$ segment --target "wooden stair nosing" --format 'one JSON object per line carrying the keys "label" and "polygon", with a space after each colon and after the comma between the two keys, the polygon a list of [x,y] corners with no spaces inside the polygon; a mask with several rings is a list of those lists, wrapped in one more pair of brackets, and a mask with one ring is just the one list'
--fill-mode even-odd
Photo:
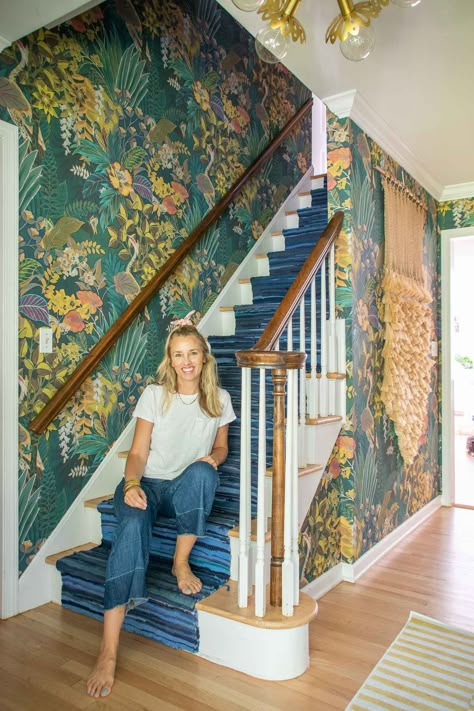
{"label": "wooden stair nosing", "polygon": [[[300,478],[324,469],[323,465],[316,463],[312,464],[308,464],[304,466],[298,468],[298,477]],[[271,477],[273,473],[272,467],[268,467],[266,470],[266,476]]]}
{"label": "wooden stair nosing", "polygon": [[[88,508],[97,508],[98,505],[104,501],[107,501],[113,499],[114,494],[107,494],[91,499],[85,500],[84,502],[84,506]],[[128,454],[128,452],[124,454]]]}
{"label": "wooden stair nosing", "polygon": [[99,543],[88,542],[60,552],[46,556],[45,560],[46,564],[55,565],[57,561],[74,553],[78,552],[91,550],[94,548],[98,547]]}
{"label": "wooden stair nosing", "polygon": [[[251,519],[251,533],[250,538],[253,542],[257,540],[257,519]],[[233,528],[229,530],[228,535],[231,537],[238,538],[240,533],[240,526],[238,525]],[[267,542],[271,540],[271,531],[267,530],[265,533],[265,541]],[[268,518],[269,525],[271,525],[271,518]]]}
{"label": "wooden stair nosing", "polygon": [[319,417],[315,418],[311,418],[307,417],[305,423],[305,424],[313,426],[321,425],[335,422],[339,422],[343,420],[342,416],[334,415]]}
{"label": "wooden stair nosing", "polygon": [[300,592],[300,603],[294,607],[294,613],[291,617],[283,615],[280,608],[271,606],[269,602],[269,586],[267,586],[267,604],[265,618],[256,617],[254,613],[255,605],[254,595],[249,596],[248,607],[242,608],[238,607],[237,589],[237,581],[230,581],[208,597],[200,601],[196,605],[197,610],[223,617],[245,624],[260,628],[284,630],[303,626],[307,624],[316,616],[318,609],[317,602],[307,594]]}

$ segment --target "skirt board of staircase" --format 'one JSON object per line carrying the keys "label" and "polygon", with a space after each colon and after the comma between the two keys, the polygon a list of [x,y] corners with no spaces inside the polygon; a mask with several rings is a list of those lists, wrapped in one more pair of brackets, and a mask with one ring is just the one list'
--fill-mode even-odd
{"label": "skirt board of staircase", "polygon": [[265,680],[285,680],[294,678],[304,673],[309,665],[309,624],[316,615],[318,608],[316,601],[304,593],[300,593],[300,603],[294,609],[294,614],[290,617],[284,616],[279,608],[273,608],[269,603],[267,586],[267,610],[264,618],[256,617],[254,613],[254,598],[250,595],[247,608],[239,608],[237,604],[237,584],[234,580],[197,604],[200,635],[199,655],[211,661]]}

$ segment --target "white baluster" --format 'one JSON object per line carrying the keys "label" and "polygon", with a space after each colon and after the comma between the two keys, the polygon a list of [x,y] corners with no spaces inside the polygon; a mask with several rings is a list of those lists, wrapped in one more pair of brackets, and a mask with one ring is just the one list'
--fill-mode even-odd
{"label": "white baluster", "polygon": [[294,376],[296,372],[291,370],[286,372],[288,377],[287,384],[286,429],[285,450],[285,495],[284,518],[284,558],[282,566],[282,615],[293,616],[294,594],[294,578],[292,545],[293,533],[292,519],[293,507],[293,488],[292,483],[293,475],[292,468],[294,464],[294,450],[297,446],[296,429],[294,422],[297,412],[295,405],[297,398],[297,380]]}
{"label": "white baluster", "polygon": [[[334,256],[334,244],[332,244],[329,256],[329,278],[328,282],[329,298],[329,313],[328,336],[328,369],[330,373],[336,372],[336,344],[335,321],[335,279]],[[334,414],[336,409],[336,381],[332,378],[328,383],[328,394],[329,404],[328,406],[329,414]]]}
{"label": "white baluster", "polygon": [[318,331],[317,314],[316,285],[316,277],[314,277],[311,284],[311,373],[309,393],[309,417],[313,419],[317,418],[319,411],[319,400],[318,396],[319,386],[319,382],[317,376],[317,329]]}
{"label": "white baluster", "polygon": [[287,328],[287,349],[289,352],[293,350],[293,318],[292,316],[289,320]]}
{"label": "white baluster", "polygon": [[265,496],[266,462],[266,412],[265,389],[265,368],[260,368],[259,393],[259,423],[258,446],[258,483],[257,506],[257,546],[255,570],[255,615],[259,617],[264,617],[266,610],[265,560],[265,537],[267,525],[267,520]]}
{"label": "white baluster", "polygon": [[320,415],[324,417],[328,415],[328,400],[327,377],[327,323],[326,319],[327,307],[326,284],[326,260],[323,260],[321,267],[321,369],[320,388],[319,392],[320,396]]}
{"label": "white baluster", "polygon": [[[305,459],[304,440],[306,421],[306,369],[305,366],[299,371],[299,398],[297,395],[297,402],[299,419],[298,420],[298,465],[303,467],[306,463]],[[305,297],[303,296],[300,303],[300,352],[306,353]]]}
{"label": "white baluster", "polygon": [[238,592],[238,607],[247,607],[249,590],[249,558],[250,536],[251,480],[251,368],[242,368],[241,433],[241,467],[239,537],[239,569]]}

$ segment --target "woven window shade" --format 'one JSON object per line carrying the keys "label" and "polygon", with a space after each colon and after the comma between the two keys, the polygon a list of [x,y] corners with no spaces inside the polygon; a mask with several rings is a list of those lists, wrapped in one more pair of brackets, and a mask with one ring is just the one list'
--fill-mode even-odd
{"label": "woven window shade", "polygon": [[430,305],[432,298],[424,284],[423,265],[423,246],[425,210],[408,196],[401,185],[385,177],[382,182],[384,190],[385,212],[385,266],[382,284],[383,290],[385,337],[383,352],[384,360],[384,375],[381,393],[387,414],[394,422],[401,454],[406,464],[411,464],[419,448],[420,438],[424,431],[433,360],[429,357],[432,321]]}

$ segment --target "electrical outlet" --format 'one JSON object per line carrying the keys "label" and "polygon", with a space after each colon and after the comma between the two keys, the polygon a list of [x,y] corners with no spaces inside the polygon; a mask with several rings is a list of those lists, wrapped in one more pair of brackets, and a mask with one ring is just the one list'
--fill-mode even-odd
{"label": "electrical outlet", "polygon": [[39,349],[40,353],[53,353],[53,333],[51,328],[45,327],[39,328]]}

